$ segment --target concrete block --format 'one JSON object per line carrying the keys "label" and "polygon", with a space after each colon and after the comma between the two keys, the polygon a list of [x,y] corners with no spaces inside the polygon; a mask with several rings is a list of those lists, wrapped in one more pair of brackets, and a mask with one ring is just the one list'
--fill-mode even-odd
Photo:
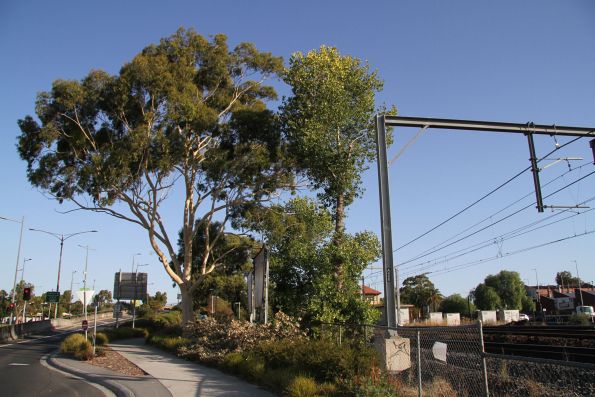
{"label": "concrete block", "polygon": [[375,347],[380,355],[380,362],[384,370],[390,373],[398,373],[411,367],[410,346],[410,340],[396,335],[388,335],[385,333],[380,333],[375,335]]}

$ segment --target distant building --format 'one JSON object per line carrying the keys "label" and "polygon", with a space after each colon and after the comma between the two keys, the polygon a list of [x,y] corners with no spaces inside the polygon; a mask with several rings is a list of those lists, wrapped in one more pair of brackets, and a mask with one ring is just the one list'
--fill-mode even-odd
{"label": "distant building", "polygon": [[374,289],[368,286],[364,285],[363,284],[361,291],[361,293],[366,301],[368,301],[371,305],[376,306],[381,305],[381,302],[382,303],[380,298],[381,292]]}

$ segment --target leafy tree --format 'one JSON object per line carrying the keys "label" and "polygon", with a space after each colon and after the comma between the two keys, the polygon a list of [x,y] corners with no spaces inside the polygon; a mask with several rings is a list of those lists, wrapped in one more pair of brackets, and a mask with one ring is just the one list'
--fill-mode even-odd
{"label": "leafy tree", "polygon": [[167,303],[167,294],[168,293],[164,292],[157,291],[153,297],[149,296],[148,298],[148,302],[147,303],[151,310],[156,311],[162,310],[165,306]]}
{"label": "leafy tree", "polygon": [[111,291],[107,290],[103,289],[105,290],[100,290],[97,294],[97,301],[100,307],[106,306],[107,305],[111,305],[112,301],[112,295]]}
{"label": "leafy tree", "polygon": [[536,304],[534,300],[530,297],[526,295],[522,297],[521,305],[521,309],[523,313],[530,313],[535,312],[536,308]]}
{"label": "leafy tree", "polygon": [[[375,158],[375,130],[372,116],[379,111],[375,106],[375,95],[382,89],[383,83],[368,65],[353,57],[341,55],[336,48],[324,46],[304,54],[298,51],[291,56],[284,81],[292,87],[292,95],[285,100],[281,108],[283,127],[288,139],[289,147],[298,168],[319,192],[318,197],[325,206],[330,209],[334,224],[335,233],[333,237],[335,244],[339,246],[345,227],[346,209],[361,192],[361,174],[368,168],[368,162]],[[344,264],[339,258],[332,258],[336,288],[343,288]]]}
{"label": "leafy tree", "polygon": [[555,280],[557,285],[562,286],[566,288],[577,288],[579,285],[579,278],[575,277],[573,277],[571,272],[564,270],[566,271],[557,272]]}
{"label": "leafy tree", "polygon": [[[20,121],[19,154],[27,163],[28,178],[31,184],[51,194],[61,202],[67,199],[78,208],[103,213],[136,224],[146,232],[149,242],[169,276],[180,287],[184,322],[193,320],[192,293],[215,268],[209,264],[211,250],[229,222],[237,221],[245,209],[266,202],[278,188],[293,184],[283,161],[278,123],[273,113],[267,109],[265,101],[277,98],[274,89],[263,82],[283,69],[282,59],[259,51],[251,43],[241,43],[233,49],[228,48],[226,36],[219,34],[208,40],[191,30],[180,29],[176,34],[147,47],[113,77],[104,71],[93,70],[81,81],[55,80],[50,91],[38,94],[36,109],[39,122],[29,115]],[[183,220],[181,227],[185,250],[181,259],[167,231],[171,228],[159,212],[164,201],[177,196],[168,194],[176,187],[182,194],[178,209]],[[199,226],[207,230],[215,218],[221,222],[215,234],[207,233],[201,263],[193,267],[192,240]]]}
{"label": "leafy tree", "polygon": [[415,305],[417,308],[422,309],[427,306],[430,306],[430,310],[436,310],[442,300],[442,296],[439,291],[429,279],[426,273],[409,277],[404,280],[400,289],[400,296],[402,302]]}
{"label": "leafy tree", "polygon": [[475,303],[478,309],[483,310],[494,310],[498,309],[502,307],[501,299],[497,292],[494,288],[481,283],[475,289],[474,295],[475,299]]}
{"label": "leafy tree", "polygon": [[[360,275],[364,268],[379,257],[380,249],[378,240],[372,233],[364,232],[353,235],[345,234],[338,245],[332,239],[334,230],[331,214],[324,208],[319,207],[312,201],[306,198],[294,198],[284,205],[271,206],[268,210],[251,214],[252,229],[262,232],[271,252],[270,258],[271,264],[270,274],[272,289],[271,298],[274,310],[282,310],[290,315],[329,322],[342,321],[357,323],[370,323],[376,321],[378,313],[370,304],[362,299],[358,282]],[[334,258],[339,258],[344,264],[343,286],[341,290],[337,288],[333,263]]]}
{"label": "leafy tree", "polygon": [[470,314],[474,313],[476,309],[474,304],[470,303],[467,299],[463,298],[460,294],[454,294],[444,298],[440,304],[439,310],[443,312],[449,313],[453,313]]}
{"label": "leafy tree", "polygon": [[490,275],[485,278],[485,284],[493,288],[497,293],[501,301],[502,308],[507,309],[521,309],[523,296],[526,296],[526,290],[518,272],[502,270],[497,275]]}

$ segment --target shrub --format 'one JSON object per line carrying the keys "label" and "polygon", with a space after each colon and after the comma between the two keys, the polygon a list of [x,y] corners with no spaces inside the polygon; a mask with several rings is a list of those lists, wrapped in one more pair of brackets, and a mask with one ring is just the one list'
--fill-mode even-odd
{"label": "shrub", "polygon": [[244,358],[242,354],[238,352],[234,352],[226,355],[223,359],[221,364],[224,369],[231,373],[236,374],[240,372],[240,368],[244,360]]}
{"label": "shrub", "polygon": [[260,380],[264,377],[266,371],[265,362],[259,357],[250,356],[241,362],[239,368],[241,376],[250,381],[254,381],[256,382]]}
{"label": "shrub", "polygon": [[96,335],[95,340],[96,346],[103,346],[108,344],[109,340],[106,334],[102,332],[98,332]]}
{"label": "shrub", "polygon": [[444,379],[439,377],[435,377],[429,386],[425,386],[425,390],[427,395],[431,396],[440,397],[456,397],[457,393],[452,386],[448,381]]}
{"label": "shrub", "polygon": [[82,343],[86,341],[84,335],[79,333],[75,333],[66,337],[62,342],[60,346],[60,353],[73,353]]}
{"label": "shrub", "polygon": [[316,382],[313,378],[307,376],[299,375],[292,379],[286,389],[286,392],[289,397],[311,397],[316,395],[318,391],[318,386]]}
{"label": "shrub", "polygon": [[338,379],[351,379],[358,375],[366,375],[377,363],[376,351],[365,345],[350,346],[346,343],[340,346],[329,340],[309,340],[304,338],[295,341],[285,340],[260,343],[250,353],[263,357],[269,368],[282,368],[291,367],[302,373],[311,375],[320,382],[333,382]]}
{"label": "shrub", "polygon": [[187,345],[191,342],[188,339],[180,336],[172,336],[156,334],[152,334],[147,340],[147,342],[170,352],[177,353],[178,349],[183,346]]}
{"label": "shrub", "polygon": [[147,338],[149,334],[147,330],[143,328],[120,327],[116,328],[108,329],[103,332],[107,337],[110,342],[120,339],[126,339],[130,338],[139,337]]}
{"label": "shrub", "polygon": [[570,317],[568,321],[569,324],[586,326],[590,325],[590,321],[589,317],[585,314],[579,313],[575,313],[570,316]]}
{"label": "shrub", "polygon": [[[264,375],[262,382],[271,389],[280,391],[285,390],[295,376],[295,371],[291,368],[278,368],[274,369],[268,369]],[[237,354],[236,352],[231,354]]]}
{"label": "shrub", "polygon": [[258,343],[270,340],[280,340],[288,337],[293,340],[303,338],[304,334],[299,328],[298,324],[289,317],[278,312],[272,324],[254,324],[232,320],[228,322],[219,322],[212,318],[204,319],[188,325],[184,329],[184,336],[192,340],[193,344],[180,350],[182,356],[187,358],[205,362],[220,363],[228,353],[246,351]]}
{"label": "shrub", "polygon": [[74,357],[79,360],[89,360],[94,357],[93,356],[93,348],[92,343],[87,340],[84,340],[78,347],[74,352]]}
{"label": "shrub", "polygon": [[78,333],[76,334],[72,334],[67,337],[63,341],[60,346],[60,350],[62,353],[73,354],[76,359],[83,360],[90,360],[93,356],[93,349],[92,345],[89,341],[85,339],[84,335]]}
{"label": "shrub", "polygon": [[325,382],[319,385],[318,386],[318,395],[323,396],[333,396],[338,394],[338,390],[337,386],[333,383]]}

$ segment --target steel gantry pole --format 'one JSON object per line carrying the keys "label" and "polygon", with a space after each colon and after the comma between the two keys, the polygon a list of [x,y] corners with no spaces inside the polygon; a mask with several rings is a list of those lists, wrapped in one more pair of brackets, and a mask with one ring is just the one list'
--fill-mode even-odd
{"label": "steel gantry pole", "polygon": [[[411,127],[455,130],[499,132],[524,134],[528,136],[537,195],[539,195],[539,181],[537,173],[534,149],[532,143],[532,135],[568,136],[577,137],[595,137],[595,127],[575,127],[526,123],[493,122],[487,121],[410,117],[387,115],[380,114],[376,116],[376,137],[378,172],[381,222],[381,235],[383,258],[383,270],[386,320],[389,328],[395,327],[400,320],[400,306],[399,291],[398,268],[393,268],[392,232],[389,195],[388,172],[386,141],[386,127]],[[595,140],[591,140],[589,144],[592,150],[595,164]],[[394,307],[397,307],[397,321],[395,321]],[[539,207],[543,206],[538,197],[537,202]],[[395,303],[395,288],[397,295]]]}
{"label": "steel gantry pole", "polygon": [[[394,329],[400,321],[400,304],[398,270],[396,272],[393,263],[392,234],[389,193],[388,170],[386,140],[386,120],[384,115],[378,115],[376,119],[376,137],[380,207],[381,229],[381,237],[383,257],[383,270],[386,324],[389,329]],[[396,305],[395,302],[395,288],[397,294]],[[395,316],[395,307],[396,311],[397,316]]]}

